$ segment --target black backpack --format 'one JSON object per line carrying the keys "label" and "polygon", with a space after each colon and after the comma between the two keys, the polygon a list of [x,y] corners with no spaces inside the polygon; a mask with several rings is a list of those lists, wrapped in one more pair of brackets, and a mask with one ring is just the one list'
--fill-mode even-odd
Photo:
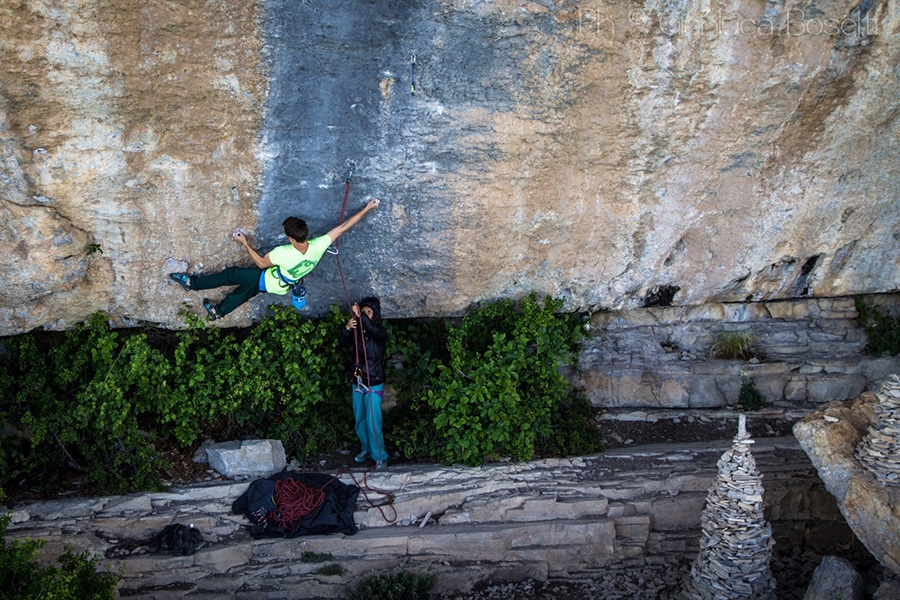
{"label": "black backpack", "polygon": [[202,535],[193,525],[187,526],[180,524],[172,524],[165,527],[154,539],[150,546],[151,552],[170,552],[175,556],[189,556],[194,554],[198,545],[202,542]]}

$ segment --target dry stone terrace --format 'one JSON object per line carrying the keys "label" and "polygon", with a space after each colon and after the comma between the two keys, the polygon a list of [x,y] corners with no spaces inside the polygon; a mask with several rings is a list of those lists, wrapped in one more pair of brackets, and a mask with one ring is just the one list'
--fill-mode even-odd
{"label": "dry stone terrace", "polygon": [[[713,303],[700,306],[657,307],[594,314],[590,330],[600,334],[585,342],[578,364],[583,374],[579,379],[593,405],[610,408],[649,409],[709,409],[737,405],[743,376],[752,379],[771,405],[788,410],[832,401],[853,399],[873,384],[900,370],[900,357],[867,355],[865,330],[860,326],[854,297],[836,297],[733,304]],[[760,358],[748,360],[710,360],[717,335],[731,331],[749,336],[753,353]],[[867,302],[897,303],[897,294],[865,297]]]}
{"label": "dry stone terrace", "polygon": [[[436,466],[394,466],[383,472],[353,473],[358,483],[393,494],[392,507],[372,508],[361,495],[354,518],[361,529],[355,536],[313,536],[290,539],[252,539],[244,516],[231,514],[230,506],[248,484],[231,482],[174,489],[161,493],[25,504],[14,508],[9,536],[43,538],[47,555],[56,555],[66,543],[100,554],[102,568],[122,573],[121,597],[159,598],[338,598],[364,576],[390,569],[406,568],[437,574],[436,592],[450,598],[485,585],[526,580],[591,580],[610,572],[663,567],[693,560],[699,547],[700,518],[709,488],[717,473],[716,462],[730,444],[730,440],[672,446],[655,445],[612,450],[602,455],[521,463],[497,463],[478,468]],[[821,553],[839,553],[858,546],[803,451],[792,437],[759,439],[753,449],[765,487],[765,501],[777,546],[787,557],[799,549],[821,549]],[[204,542],[195,555],[187,557],[148,553],[147,543],[153,535],[172,522],[191,523],[203,533]],[[303,552],[328,553],[344,570],[342,575],[319,575],[322,564],[302,562]],[[796,565],[784,585],[801,586]],[[375,504],[385,498],[376,492],[367,492]],[[342,473],[340,480],[353,483],[349,475]]]}
{"label": "dry stone terrace", "polygon": [[876,394],[878,401],[874,406],[872,423],[866,436],[858,446],[856,454],[858,460],[870,470],[878,481],[885,485],[896,486],[900,485],[900,434],[900,377],[893,375]]}

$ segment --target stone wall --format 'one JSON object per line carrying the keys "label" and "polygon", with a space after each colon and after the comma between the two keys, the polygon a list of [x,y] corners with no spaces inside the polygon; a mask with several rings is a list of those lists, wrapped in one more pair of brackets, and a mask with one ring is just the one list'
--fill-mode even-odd
{"label": "stone wall", "polygon": [[[897,254],[900,103],[900,15],[895,2],[846,0],[725,3],[685,2],[398,0],[209,0],[7,0],[0,9],[0,247],[10,259],[0,265],[0,336],[43,327],[65,329],[104,309],[119,326],[150,322],[178,328],[183,300],[201,314],[199,294],[188,295],[165,278],[173,270],[209,271],[249,259],[229,234],[243,226],[263,251],[282,241],[279,223],[298,212],[317,234],[338,223],[349,163],[357,166],[349,209],[373,194],[385,200],[380,210],[340,242],[349,295],[378,294],[389,318],[459,314],[473,303],[535,291],[564,298],[568,310],[628,309],[661,302],[682,305],[882,292],[900,288]],[[333,257],[308,276],[310,315],[346,300]],[[222,325],[245,326],[265,313],[270,297],[256,299]]]}
{"label": "stone wall", "polygon": [[[10,537],[29,536],[46,540],[45,555],[56,555],[67,542],[102,555],[101,566],[122,573],[121,595],[155,599],[182,597],[254,598],[275,597],[337,598],[361,578],[381,570],[405,567],[438,575],[437,591],[464,591],[480,584],[526,578],[588,578],[614,568],[629,568],[692,560],[699,548],[700,517],[707,491],[716,475],[716,461],[731,443],[725,440],[707,444],[638,447],[581,458],[487,465],[479,468],[404,465],[370,473],[365,480],[358,470],[355,481],[370,486],[369,498],[378,503],[386,498],[379,489],[394,495],[391,507],[372,508],[361,495],[355,518],[361,529],[358,534],[253,540],[247,533],[248,521],[241,515],[230,515],[230,506],[248,484],[230,483],[172,490],[162,493],[28,504],[14,507]],[[806,551],[841,554],[858,545],[806,456],[793,438],[758,439],[753,450],[765,487],[766,519],[772,523],[778,561],[799,561]],[[171,522],[192,523],[203,533],[204,544],[194,556],[151,555],[143,543]],[[337,577],[316,574],[323,564],[301,561],[304,551],[330,554],[346,571]],[[353,483],[347,474],[340,480]]]}
{"label": "stone wall", "polygon": [[[752,379],[774,409],[808,408],[831,400],[849,400],[878,385],[887,375],[900,372],[900,357],[866,355],[866,333],[858,323],[854,298],[844,297],[733,304],[711,304],[695,307],[663,307],[596,313],[591,324],[591,336],[579,357],[580,382],[594,406],[614,408],[714,408],[737,405],[743,378]],[[737,360],[716,359],[711,347],[722,332],[740,332],[751,336],[751,350],[759,359]],[[896,295],[884,295],[865,300],[897,306]]]}

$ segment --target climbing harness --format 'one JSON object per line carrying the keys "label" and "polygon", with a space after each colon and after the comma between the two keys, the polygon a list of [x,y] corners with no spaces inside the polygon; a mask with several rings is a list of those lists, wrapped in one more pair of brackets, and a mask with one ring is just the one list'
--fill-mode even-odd
{"label": "climbing harness", "polygon": [[[283,284],[291,288],[291,302],[293,307],[298,310],[304,309],[307,304],[307,289],[303,284],[303,278],[299,279],[293,279],[289,278],[283,274],[279,266],[275,264],[275,274]],[[265,284],[265,270],[260,274],[259,287],[261,292],[267,291]]]}

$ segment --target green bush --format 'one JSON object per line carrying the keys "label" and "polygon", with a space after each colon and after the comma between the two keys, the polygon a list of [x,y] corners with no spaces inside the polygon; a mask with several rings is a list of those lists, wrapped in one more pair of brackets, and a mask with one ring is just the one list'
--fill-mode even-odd
{"label": "green bush", "polygon": [[[111,573],[97,573],[95,559],[87,552],[75,553],[70,546],[58,560],[61,567],[43,566],[35,560],[43,541],[30,539],[6,541],[6,533],[10,518],[9,514],[0,515],[0,600],[31,598],[51,598],[55,600],[114,600],[118,576]],[[2,490],[0,490],[0,504],[4,500]]]}
{"label": "green bush", "polygon": [[[97,491],[122,493],[138,489],[157,489],[160,485],[158,460],[152,444],[152,434],[139,428],[138,419],[154,408],[142,400],[141,390],[156,390],[154,386],[159,380],[151,377],[162,365],[147,349],[143,334],[131,335],[122,340],[117,332],[111,331],[102,316],[97,315],[85,326],[79,326],[65,334],[61,340],[42,350],[33,336],[20,336],[6,340],[2,368],[8,387],[2,392],[10,401],[5,423],[28,435],[0,438],[3,458],[8,459],[11,447],[20,448],[19,464],[7,464],[11,473],[27,469],[29,475],[43,487],[51,489],[57,485],[64,466],[76,469]],[[0,485],[10,482],[5,468]]]}
{"label": "green bush", "polygon": [[584,321],[581,315],[556,315],[562,301],[546,298],[542,305],[532,293],[518,306],[505,299],[483,307],[463,319],[460,324],[447,328],[447,362],[436,360],[427,366],[433,374],[431,386],[423,390],[423,398],[416,403],[416,409],[427,403],[428,410],[421,411],[430,418],[433,430],[424,432],[420,438],[437,440],[443,461],[476,464],[506,456],[520,461],[533,458],[539,440],[552,436],[554,409],[568,400],[571,387],[560,372],[560,363],[571,363],[582,338]]}
{"label": "green bush", "polygon": [[429,592],[437,578],[433,575],[410,573],[405,570],[399,573],[387,573],[375,575],[364,578],[354,591],[348,596],[352,600],[426,600]]}
{"label": "green bush", "polygon": [[865,329],[868,342],[867,347],[868,351],[874,354],[886,353],[895,356],[900,354],[900,318],[884,314],[878,307],[865,301],[858,297],[855,302],[858,313],[858,321]]}
{"label": "green bush", "polygon": [[174,440],[184,448],[196,443],[202,435],[240,436],[247,433],[281,439],[290,454],[300,457],[333,448],[353,435],[345,357],[341,356],[336,341],[341,319],[336,307],[326,319],[304,320],[293,308],[275,307],[273,316],[243,335],[210,327],[195,317],[188,317],[188,330],[165,335],[155,330],[113,331],[105,315],[97,313],[88,323],[38,345],[36,336],[26,335],[3,339],[4,352],[0,358],[0,393],[9,400],[0,410],[3,422],[21,433],[0,438],[0,485],[26,475],[46,489],[53,489],[67,466],[81,475],[96,493],[119,493],[160,488],[164,464],[154,448],[157,439]]}
{"label": "green bush", "polygon": [[[346,317],[334,306],[323,319],[307,319],[290,307],[272,306],[272,316],[247,330],[218,329],[183,310],[188,328],[174,333],[155,329],[112,330],[103,313],[63,334],[22,335],[3,339],[0,358],[0,420],[10,435],[0,436],[0,486],[25,478],[49,492],[63,484],[62,477],[74,474],[88,485],[86,493],[126,493],[159,488],[166,465],[158,448],[179,445],[186,449],[205,437],[223,440],[250,435],[281,439],[289,456],[302,458],[346,446],[354,440],[348,350],[338,347],[338,334]],[[571,364],[580,347],[584,316],[557,313],[563,303],[547,297],[541,304],[533,294],[517,305],[506,300],[490,304],[459,320],[405,321],[389,322],[388,381],[397,392],[398,406],[385,415],[386,436],[407,458],[476,464],[506,456],[527,461],[537,452],[578,454],[602,451],[602,441],[592,421],[592,410],[583,395],[576,394],[560,372],[560,364]]]}
{"label": "green bush", "polygon": [[435,434],[434,420],[437,412],[427,401],[427,392],[437,385],[438,366],[448,362],[447,341],[449,321],[444,319],[427,321],[392,321],[388,323],[388,356],[387,379],[394,388],[398,399],[398,406],[384,414],[384,433],[405,457],[420,459],[427,459],[441,456],[441,438]]}

